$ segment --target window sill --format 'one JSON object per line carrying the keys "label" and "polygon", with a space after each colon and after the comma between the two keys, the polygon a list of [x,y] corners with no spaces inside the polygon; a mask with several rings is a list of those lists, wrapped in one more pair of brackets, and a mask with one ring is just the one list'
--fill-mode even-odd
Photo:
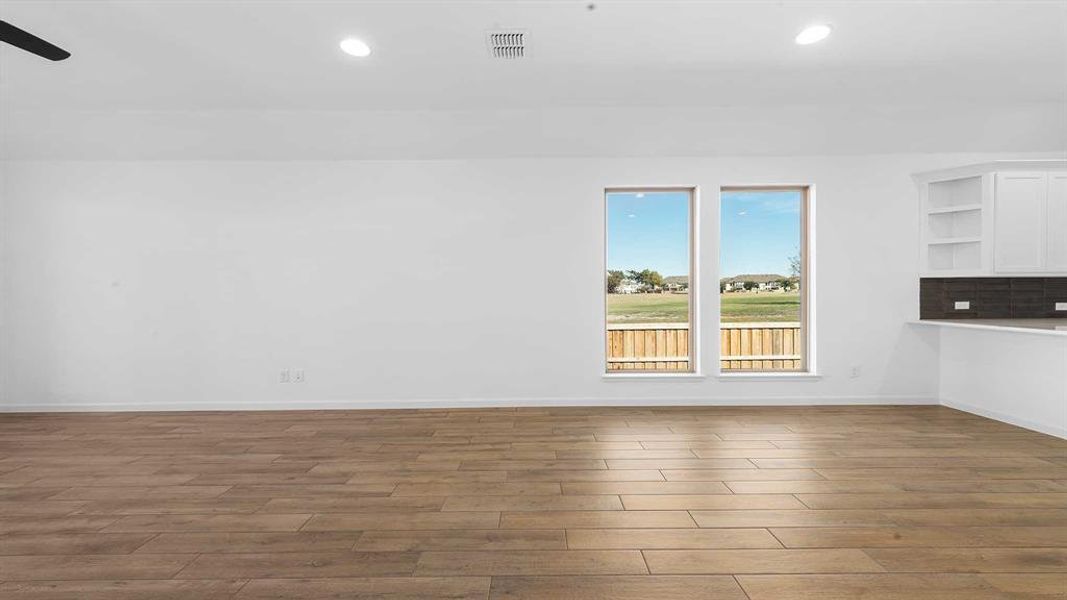
{"label": "window sill", "polygon": [[608,373],[602,374],[602,379],[608,381],[637,380],[663,381],[678,380],[688,380],[693,381],[706,379],[705,375],[701,373],[684,372],[680,373],[661,372],[649,373],[631,373]]}
{"label": "window sill", "polygon": [[754,373],[719,373],[717,376],[720,380],[731,381],[781,380],[788,381],[794,380],[803,381],[812,381],[822,379],[822,376],[816,373],[810,373],[804,372],[800,373],[780,372],[756,372]]}

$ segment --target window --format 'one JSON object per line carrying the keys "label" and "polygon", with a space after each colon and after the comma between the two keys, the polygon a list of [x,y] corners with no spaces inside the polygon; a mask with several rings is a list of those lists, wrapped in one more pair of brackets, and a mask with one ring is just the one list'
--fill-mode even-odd
{"label": "window", "polygon": [[810,190],[806,187],[722,188],[720,198],[720,367],[723,372],[807,372],[811,367],[809,343],[808,219]]}
{"label": "window", "polygon": [[608,189],[605,195],[606,225],[606,371],[610,373],[625,372],[691,372],[695,370],[695,341],[693,331],[695,296],[693,281],[693,235],[694,189]]}

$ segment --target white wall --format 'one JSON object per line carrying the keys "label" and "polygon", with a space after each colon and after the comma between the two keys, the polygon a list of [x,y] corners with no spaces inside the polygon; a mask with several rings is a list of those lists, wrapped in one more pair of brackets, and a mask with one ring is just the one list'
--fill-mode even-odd
{"label": "white wall", "polygon": [[[659,101],[648,107],[593,106],[558,108],[435,110],[80,110],[14,109],[0,102],[0,160],[391,160],[608,157],[857,155],[886,153],[1001,152],[1063,151],[1067,146],[1067,115],[1063,101],[995,104],[952,101],[911,105],[842,101],[843,90],[834,89],[835,105],[821,95],[818,103],[803,105],[751,105],[738,98],[711,94],[694,95],[696,106],[662,106]],[[688,96],[671,83],[656,89],[670,89],[673,98]],[[808,81],[809,90],[826,90]],[[692,77],[708,79],[706,72]]]}
{"label": "white wall", "polygon": [[[596,159],[537,159],[407,162],[5,162],[0,229],[3,268],[0,349],[0,402],[8,410],[452,405],[488,403],[886,403],[934,401],[938,388],[937,335],[905,325],[916,316],[918,212],[910,172],[1008,157],[1004,155],[891,155],[856,157]],[[817,186],[818,352],[821,379],[810,381],[722,381],[715,377],[680,381],[605,381],[602,377],[602,188],[613,185],[695,184],[702,189],[700,277],[711,292],[700,299],[705,373],[716,370],[717,188],[725,183],[811,183]],[[307,383],[279,385],[278,370],[285,367],[306,369]],[[852,365],[863,366],[860,378],[848,378]]]}
{"label": "white wall", "polygon": [[939,328],[941,349],[939,376],[941,402],[948,406],[1061,437],[1067,438],[1067,337],[1025,333],[949,328]]}

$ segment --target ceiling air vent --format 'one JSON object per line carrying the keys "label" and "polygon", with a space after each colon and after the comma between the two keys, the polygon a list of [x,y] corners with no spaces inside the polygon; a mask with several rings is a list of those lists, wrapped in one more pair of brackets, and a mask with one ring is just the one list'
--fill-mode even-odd
{"label": "ceiling air vent", "polygon": [[486,37],[489,53],[492,58],[503,59],[514,59],[525,58],[527,51],[526,45],[528,34],[523,30],[491,30],[486,33]]}

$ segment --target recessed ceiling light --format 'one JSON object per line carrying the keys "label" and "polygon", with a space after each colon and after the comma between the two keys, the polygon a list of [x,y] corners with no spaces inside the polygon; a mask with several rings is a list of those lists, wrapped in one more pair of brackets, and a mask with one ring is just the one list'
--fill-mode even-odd
{"label": "recessed ceiling light", "polygon": [[346,38],[340,42],[340,48],[346,53],[355,57],[368,57],[371,53],[371,49],[368,44],[361,40],[356,38]]}
{"label": "recessed ceiling light", "polygon": [[828,37],[833,29],[827,24],[818,24],[807,27],[798,34],[795,39],[796,44],[803,45],[807,45],[816,43]]}

